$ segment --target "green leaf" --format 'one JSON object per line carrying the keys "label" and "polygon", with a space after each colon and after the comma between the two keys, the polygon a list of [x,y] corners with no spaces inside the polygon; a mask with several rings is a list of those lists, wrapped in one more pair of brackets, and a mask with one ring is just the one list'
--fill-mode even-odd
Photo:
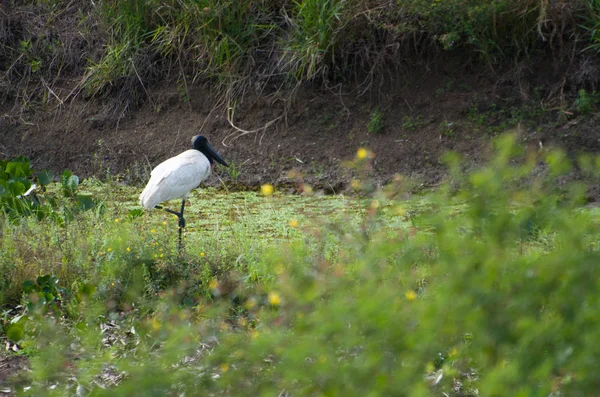
{"label": "green leaf", "polygon": [[86,211],[87,210],[94,208],[95,204],[95,203],[91,196],[83,195],[78,195],[77,198],[77,204],[80,210]]}
{"label": "green leaf", "polygon": [[9,174],[12,178],[25,177],[29,176],[31,173],[29,166],[30,166],[28,162],[14,161],[10,161],[6,166],[5,172]]}
{"label": "green leaf", "polygon": [[71,184],[70,180],[73,175],[71,171],[67,170],[65,170],[61,176],[61,185],[62,183],[63,192],[65,196],[72,196],[74,192],[71,188]]}
{"label": "green leaf", "polygon": [[28,294],[32,292],[36,289],[36,285],[33,281],[29,280],[26,280],[23,284],[22,286],[25,293]]}
{"label": "green leaf", "polygon": [[81,296],[90,297],[94,294],[96,290],[96,286],[92,284],[86,283],[81,286],[79,291]]}
{"label": "green leaf", "polygon": [[61,182],[63,185],[64,186],[69,177],[73,175],[71,171],[67,170],[65,170],[62,175],[61,178]]}
{"label": "green leaf", "polygon": [[43,170],[38,173],[37,178],[41,186],[45,186],[51,183],[55,175],[51,172],[46,170]]}
{"label": "green leaf", "polygon": [[74,175],[69,171],[65,171],[62,178],[63,191],[66,196],[70,196],[70,197],[74,196],[77,188],[79,184],[79,177],[75,175]]}
{"label": "green leaf", "polygon": [[22,182],[18,181],[13,181],[9,183],[9,189],[12,195],[12,196],[16,197],[23,194],[26,190],[25,186]]}
{"label": "green leaf", "polygon": [[128,212],[128,217],[133,220],[142,216],[143,216],[144,211],[141,209],[133,209]]}
{"label": "green leaf", "polygon": [[73,190],[74,190],[78,187],[79,183],[79,177],[75,175],[71,175],[73,176],[70,176],[67,182],[67,185]]}
{"label": "green leaf", "polygon": [[23,339],[24,335],[24,331],[21,325],[19,324],[12,324],[8,329],[6,333],[7,336],[10,341],[14,342],[18,342]]}
{"label": "green leaf", "polygon": [[25,191],[25,192],[33,185],[32,181],[26,178],[17,178],[19,179],[15,179],[12,181],[10,182],[19,182],[24,185]]}

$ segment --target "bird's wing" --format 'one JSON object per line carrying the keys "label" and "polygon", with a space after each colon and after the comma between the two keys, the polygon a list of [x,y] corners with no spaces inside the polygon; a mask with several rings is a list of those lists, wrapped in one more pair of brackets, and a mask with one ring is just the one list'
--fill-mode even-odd
{"label": "bird's wing", "polygon": [[151,177],[140,197],[140,204],[146,208],[153,208],[161,202],[177,198],[186,198],[191,190],[199,186],[210,175],[211,169],[208,159],[200,152],[196,150],[188,150],[159,164],[151,173]]}

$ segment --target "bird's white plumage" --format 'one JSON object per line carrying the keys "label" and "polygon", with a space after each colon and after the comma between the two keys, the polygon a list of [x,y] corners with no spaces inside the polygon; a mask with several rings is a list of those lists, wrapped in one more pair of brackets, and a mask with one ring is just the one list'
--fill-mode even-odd
{"label": "bird's white plumage", "polygon": [[203,153],[194,149],[190,149],[174,157],[170,158],[156,166],[151,173],[151,178],[140,196],[140,204],[145,208],[150,209],[162,202],[177,198],[186,199],[192,189],[196,188],[211,175],[211,166],[209,161]]}

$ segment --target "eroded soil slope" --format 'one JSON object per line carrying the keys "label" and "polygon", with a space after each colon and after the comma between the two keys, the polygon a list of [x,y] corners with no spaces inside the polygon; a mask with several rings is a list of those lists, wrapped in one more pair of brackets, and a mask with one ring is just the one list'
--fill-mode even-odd
{"label": "eroded soil slope", "polygon": [[[419,75],[399,76],[394,84],[380,85],[361,95],[360,87],[298,91],[292,103],[281,93],[248,93],[229,109],[216,99],[220,96],[202,87],[192,88],[187,99],[175,87],[165,86],[150,90],[144,106],[132,110],[127,103],[79,101],[17,120],[5,118],[0,120],[0,151],[3,157],[23,155],[30,157],[36,169],[48,168],[58,172],[68,168],[81,176],[118,177],[126,183],[143,183],[152,167],[161,161],[188,148],[192,135],[203,133],[233,166],[229,171],[223,168],[216,172],[223,181],[234,182],[237,186],[254,188],[263,183],[293,186],[288,172],[293,169],[301,171],[309,183],[326,192],[340,192],[349,189],[351,174],[343,162],[353,158],[358,147],[367,147],[376,153],[373,173],[378,183],[383,184],[399,173],[415,179],[415,187],[436,185],[446,172],[440,157],[448,150],[459,151],[470,166],[481,163],[489,153],[491,137],[508,130],[516,131],[524,145],[545,149],[554,145],[563,147],[574,155],[582,151],[600,151],[600,138],[594,113],[583,116],[550,108],[543,98],[535,99],[536,88],[524,89],[521,82],[480,77],[468,71],[450,75],[441,70]],[[212,176],[210,184],[220,184],[220,179]]]}

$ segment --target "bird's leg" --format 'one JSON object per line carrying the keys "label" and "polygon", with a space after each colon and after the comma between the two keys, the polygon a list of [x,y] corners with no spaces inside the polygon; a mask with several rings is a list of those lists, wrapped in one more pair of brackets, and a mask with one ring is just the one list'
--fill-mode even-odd
{"label": "bird's leg", "polygon": [[167,212],[168,212],[177,216],[179,221],[178,224],[179,233],[178,248],[180,251],[182,244],[182,231],[185,226],[185,220],[183,216],[183,214],[185,206],[185,199],[183,199],[182,202],[181,206],[181,210],[182,211],[178,212],[158,205],[154,208],[163,209]]}
{"label": "bird's leg", "polygon": [[183,214],[185,206],[185,199],[182,199],[181,210],[180,209],[179,220],[179,225],[178,223],[179,229],[179,250],[181,250],[182,242],[182,231],[185,226],[185,220],[183,216]]}

